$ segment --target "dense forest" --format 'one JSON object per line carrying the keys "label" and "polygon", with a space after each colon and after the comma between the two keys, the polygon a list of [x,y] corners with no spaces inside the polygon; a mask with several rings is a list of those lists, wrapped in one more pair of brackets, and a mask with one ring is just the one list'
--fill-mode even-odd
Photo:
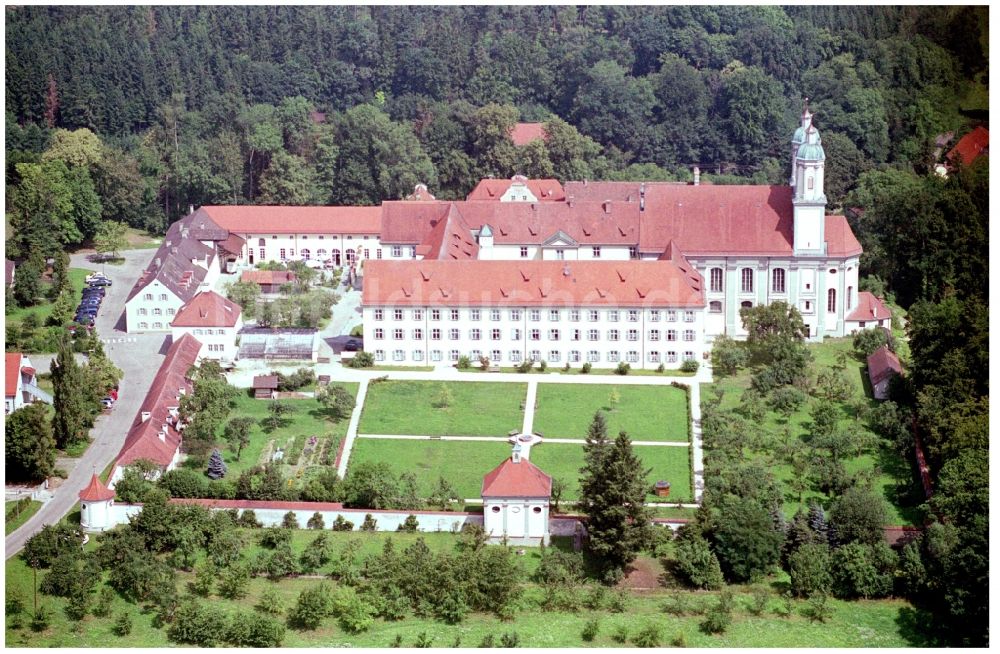
{"label": "dense forest", "polygon": [[[912,448],[911,425],[918,425],[928,450],[936,491],[926,507],[927,529],[908,555],[907,595],[934,611],[944,640],[984,645],[987,638],[988,558],[988,165],[984,159],[943,179],[932,174],[937,136],[952,131],[957,138],[987,117],[988,8],[951,6],[647,7],[245,7],[7,7],[6,14],[7,255],[50,254],[86,241],[109,219],[158,233],[194,205],[243,203],[372,204],[404,196],[422,181],[440,198],[462,198],[481,177],[521,174],[569,179],[686,179],[696,163],[719,183],[787,183],[789,139],[807,96],[824,140],[831,210],[845,209],[864,248],[865,287],[886,294],[908,310],[911,359],[907,385],[897,389],[884,430],[897,432],[902,449]],[[506,135],[516,121],[545,121],[548,140],[516,148]]]}

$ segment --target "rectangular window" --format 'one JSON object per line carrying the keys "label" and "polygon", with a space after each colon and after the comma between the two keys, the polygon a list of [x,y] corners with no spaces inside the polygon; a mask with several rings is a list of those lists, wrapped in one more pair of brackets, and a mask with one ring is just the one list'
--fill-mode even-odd
{"label": "rectangular window", "polygon": [[630,322],[637,322],[639,319],[639,310],[627,310],[627,320]]}
{"label": "rectangular window", "polygon": [[591,363],[596,363],[600,361],[600,356],[599,352],[595,350],[592,350],[587,352],[587,361]]}
{"label": "rectangular window", "polygon": [[559,310],[549,310],[549,320],[557,323],[560,319],[560,314]]}
{"label": "rectangular window", "polygon": [[659,341],[660,334],[659,330],[649,330],[648,335],[648,340],[653,341]]}
{"label": "rectangular window", "polygon": [[413,318],[415,321],[419,321],[423,320],[423,310],[421,309],[414,309],[413,312]]}
{"label": "rectangular window", "polygon": [[374,355],[375,359],[375,360],[380,362],[385,361],[385,351],[380,349],[376,350]]}
{"label": "rectangular window", "polygon": [[[174,308],[168,308],[167,310],[167,314],[170,315],[175,315],[176,311]],[[222,333],[221,331],[220,329],[220,333]]]}
{"label": "rectangular window", "polygon": [[634,329],[629,329],[627,332],[627,341],[639,341],[638,333],[639,334],[638,330]]}
{"label": "rectangular window", "polygon": [[685,330],[683,333],[683,341],[691,342],[695,340],[695,334],[694,330]]}
{"label": "rectangular window", "polygon": [[786,287],[785,270],[781,268],[777,268],[772,271],[772,293],[786,293]]}
{"label": "rectangular window", "polygon": [[430,312],[430,319],[433,321],[439,321],[441,318],[441,313],[439,309],[432,309]]}
{"label": "rectangular window", "polygon": [[479,321],[481,318],[481,310],[477,309],[471,309],[470,312],[470,320],[475,321]]}
{"label": "rectangular window", "polygon": [[453,321],[458,321],[459,319],[459,310],[455,309],[451,309],[450,312],[450,320]]}
{"label": "rectangular window", "polygon": [[509,354],[509,360],[513,363],[520,363],[522,358],[521,351],[517,350],[512,350]]}
{"label": "rectangular window", "polygon": [[520,257],[523,258],[527,258],[528,256],[528,248],[524,246],[520,247]]}
{"label": "rectangular window", "polygon": [[613,341],[619,341],[619,330],[615,329],[610,329],[612,330],[608,330],[608,340]]}
{"label": "rectangular window", "polygon": [[472,340],[481,340],[481,329],[474,328],[469,331],[471,341]]}
{"label": "rectangular window", "polygon": [[694,322],[695,318],[695,315],[693,311],[685,311],[684,314],[684,321],[687,322]]}
{"label": "rectangular window", "polygon": [[404,311],[401,309],[394,309],[393,314],[393,319],[396,321],[400,321],[404,319]]}
{"label": "rectangular window", "polygon": [[285,248],[281,248],[280,250],[279,248],[279,257],[282,261],[286,259],[286,250]]}
{"label": "rectangular window", "polygon": [[599,341],[599,330],[595,329],[590,329],[592,330],[588,330],[588,341]]}
{"label": "rectangular window", "polygon": [[424,358],[422,350],[414,350],[412,354],[412,360],[415,361],[423,361]]}
{"label": "rectangular window", "polygon": [[400,362],[405,360],[405,354],[403,350],[399,349],[393,351],[393,361]]}
{"label": "rectangular window", "polygon": [[529,339],[533,341],[540,341],[540,329],[530,329],[529,332]]}
{"label": "rectangular window", "polygon": [[380,328],[376,328],[373,332],[375,340],[380,340],[384,338],[384,330]]}
{"label": "rectangular window", "polygon": [[430,357],[431,361],[436,362],[440,362],[442,359],[442,350],[431,350]]}
{"label": "rectangular window", "polygon": [[144,308],[140,308],[138,311],[138,315],[143,316],[147,315],[147,309]]}
{"label": "rectangular window", "polygon": [[496,341],[502,340],[501,339],[501,330],[498,328],[496,328],[491,330],[491,340]]}
{"label": "rectangular window", "polygon": [[260,260],[264,260],[266,259],[265,248],[259,248],[259,256]]}
{"label": "rectangular window", "polygon": [[392,246],[391,251],[391,256],[394,258],[401,258],[402,255],[401,246]]}
{"label": "rectangular window", "polygon": [[529,353],[529,357],[531,361],[537,362],[541,360],[541,354],[539,350],[531,350]]}
{"label": "rectangular window", "polygon": [[611,350],[607,354],[607,361],[611,363],[617,363],[620,359],[620,355],[618,351]]}
{"label": "rectangular window", "polygon": [[660,353],[656,351],[648,351],[648,361],[651,363],[660,363]]}
{"label": "rectangular window", "polygon": [[458,329],[450,329],[449,332],[449,339],[452,340],[459,340],[460,336],[460,333]]}
{"label": "rectangular window", "polygon": [[710,271],[710,292],[722,292],[723,288],[723,268],[712,268]]}
{"label": "rectangular window", "polygon": [[533,309],[529,311],[529,321],[540,321],[540,310]]}
{"label": "rectangular window", "polygon": [[[376,259],[381,260],[382,258],[382,250],[383,249],[380,248],[376,249]],[[436,351],[438,355],[439,358],[433,360],[440,360],[440,351]]]}
{"label": "rectangular window", "polygon": [[660,322],[661,312],[658,310],[650,310],[649,315],[649,320],[652,322]]}
{"label": "rectangular window", "polygon": [[550,329],[548,335],[550,341],[556,341],[560,340],[560,331],[557,329]]}
{"label": "rectangular window", "polygon": [[379,321],[383,320],[384,314],[383,310],[381,309],[374,309],[373,314],[374,320]]}
{"label": "rectangular window", "polygon": [[449,361],[456,362],[457,362],[460,356],[459,351],[460,350],[454,349],[453,349],[449,351]]}
{"label": "rectangular window", "polygon": [[579,341],[581,338],[581,330],[577,329],[573,329],[571,333],[571,340],[575,341]]}
{"label": "rectangular window", "polygon": [[154,308],[153,310],[153,314],[154,316],[158,316],[162,315],[162,309],[158,308]]}
{"label": "rectangular window", "polygon": [[669,322],[676,322],[677,318],[677,316],[676,311],[672,310],[668,310],[666,314],[666,320]]}
{"label": "rectangular window", "polygon": [[638,251],[636,246],[629,246],[629,258],[632,259],[637,259],[638,257]]}
{"label": "rectangular window", "polygon": [[495,349],[490,352],[490,358],[491,362],[495,363],[499,363],[502,358],[502,354],[500,350]]}
{"label": "rectangular window", "polygon": [[669,363],[676,363],[677,361],[677,353],[674,351],[670,351],[666,353],[667,361]]}
{"label": "rectangular window", "polygon": [[520,321],[522,318],[522,314],[521,310],[517,309],[512,309],[510,312],[510,319],[513,321]]}
{"label": "rectangular window", "polygon": [[145,300],[149,300],[149,301],[153,300],[153,294],[149,293],[145,294],[144,293],[143,299]]}
{"label": "rectangular window", "polygon": [[517,328],[513,328],[511,332],[511,338],[514,340],[520,340],[522,336],[521,335],[521,329]]}
{"label": "rectangular window", "polygon": [[365,248],[364,251],[364,258],[366,259],[370,258],[370,250],[367,248]]}
{"label": "rectangular window", "polygon": [[608,310],[608,321],[613,322],[619,322],[619,310]]}
{"label": "rectangular window", "polygon": [[599,319],[599,312],[596,310],[588,310],[588,320],[592,322],[597,322]]}
{"label": "rectangular window", "polygon": [[580,311],[577,309],[572,309],[569,313],[569,320],[572,322],[580,322]]}
{"label": "rectangular window", "polygon": [[676,341],[677,339],[677,331],[672,329],[666,331],[666,340],[669,341]]}
{"label": "rectangular window", "polygon": [[418,340],[422,340],[423,338],[423,330],[419,328],[413,330],[412,335],[413,333],[413,339]]}
{"label": "rectangular window", "polygon": [[441,339],[441,329],[437,328],[433,328],[435,329],[431,329],[431,340],[435,340],[436,341]]}
{"label": "rectangular window", "polygon": [[747,267],[741,270],[741,291],[745,293],[751,293],[754,289],[754,285],[753,272],[752,268]]}
{"label": "rectangular window", "polygon": [[557,350],[551,350],[548,354],[548,361],[552,363],[556,363],[560,362],[561,358],[560,352]]}
{"label": "rectangular window", "polygon": [[626,353],[626,361],[630,363],[637,363],[639,359],[638,352],[633,350]]}
{"label": "rectangular window", "polygon": [[580,351],[576,350],[571,350],[568,354],[568,361],[575,363],[579,362],[581,357]]}
{"label": "rectangular window", "polygon": [[394,340],[403,340],[404,336],[404,330],[402,329],[394,329],[393,332],[393,336]]}
{"label": "rectangular window", "polygon": [[686,361],[691,361],[695,360],[694,352],[690,351],[685,351],[683,356],[683,360]]}
{"label": "rectangular window", "polygon": [[597,259],[601,257],[601,246],[593,246],[592,249],[592,254],[593,258]]}
{"label": "rectangular window", "polygon": [[490,317],[491,321],[501,321],[501,311],[498,309],[490,309]]}

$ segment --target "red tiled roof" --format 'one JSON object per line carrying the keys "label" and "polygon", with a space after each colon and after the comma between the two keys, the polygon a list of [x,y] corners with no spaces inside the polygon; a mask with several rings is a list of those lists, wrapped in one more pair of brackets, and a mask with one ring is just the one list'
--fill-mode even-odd
{"label": "red tiled roof", "polygon": [[428,201],[418,202],[396,201],[387,201],[382,203],[382,231],[380,235],[380,241],[384,244],[410,244],[414,245],[421,243],[439,221],[447,217],[451,203],[444,201]]}
{"label": "red tiled roof", "polygon": [[296,273],[289,271],[252,270],[248,271],[244,271],[241,275],[241,281],[246,282],[254,282],[260,285],[279,285],[294,282],[297,278]]}
{"label": "red tiled roof", "polygon": [[246,243],[245,239],[234,233],[230,233],[224,241],[219,242],[220,249],[235,255],[240,255]]}
{"label": "red tiled roof", "polygon": [[12,397],[17,393],[17,389],[20,373],[22,353],[15,353],[9,352],[5,354],[5,397]]}
{"label": "red tiled roof", "polygon": [[837,215],[826,215],[825,220],[825,237],[828,255],[837,257],[856,256],[861,254],[863,250],[861,245],[855,236],[845,216]]}
{"label": "red tiled roof", "polygon": [[643,182],[629,181],[625,182],[603,181],[586,181],[567,181],[564,185],[564,191],[567,197],[579,201],[592,201],[601,202],[606,200],[634,202],[638,203],[643,190],[648,190],[660,186],[686,186],[687,182]]}
{"label": "red tiled roof", "polygon": [[425,259],[454,260],[461,260],[478,259],[479,246],[472,235],[470,228],[452,203],[444,219],[438,221],[431,231],[416,249],[416,253]]}
{"label": "red tiled roof", "polygon": [[513,185],[519,181],[523,181],[528,190],[540,201],[561,201],[565,200],[565,194],[559,181],[554,179],[528,179],[516,175],[513,179],[484,179],[480,181],[466,199],[470,201],[491,200],[497,200]]}
{"label": "red tiled roof", "polygon": [[961,138],[956,145],[947,155],[947,159],[956,164],[960,159],[964,165],[971,165],[979,156],[988,154],[989,138],[989,132],[984,126],[979,126]]}
{"label": "red tiled roof", "polygon": [[495,497],[509,497],[550,498],[552,478],[546,474],[528,460],[522,458],[519,463],[514,463],[512,459],[508,458],[484,477],[481,494],[482,498]]}
{"label": "red tiled roof", "polygon": [[277,389],[279,384],[278,376],[274,375],[270,375],[268,376],[254,376],[252,384],[252,388],[257,389]]}
{"label": "red tiled roof", "polygon": [[672,261],[540,261],[441,261],[429,260],[405,261],[371,260],[366,262],[367,278],[363,289],[362,304],[368,306],[602,306],[643,307],[647,306],[704,307],[704,300],[700,276],[683,271]]}
{"label": "red tiled roof", "polygon": [[106,501],[115,497],[115,491],[109,489],[103,484],[95,473],[94,473],[88,486],[78,494],[81,501]]}
{"label": "red tiled roof", "polygon": [[633,246],[638,243],[640,235],[640,213],[638,203],[613,202],[574,202],[572,206],[565,202],[506,202],[502,203],[464,202],[456,204],[466,223],[476,228],[488,223],[492,229],[495,244],[541,244],[560,231],[583,245],[608,245]]}
{"label": "red tiled roof", "polygon": [[896,354],[890,351],[886,346],[882,346],[874,352],[867,358],[868,372],[873,387],[893,375],[902,373],[902,368],[899,360]]}
{"label": "red tiled roof", "polygon": [[[205,245],[198,239],[211,240],[215,238],[224,239],[228,233],[218,228],[202,214],[196,212],[178,220],[169,227],[163,242],[154,255],[153,260],[140,276],[129,293],[127,301],[131,300],[154,281],[158,281],[164,285],[182,301],[188,301],[196,294],[197,290],[207,274],[207,269],[216,257],[216,249],[214,245]],[[192,263],[196,260],[202,263]]]}
{"label": "red tiled roof", "polygon": [[846,319],[848,321],[876,321],[891,318],[891,311],[886,307],[884,303],[868,291],[858,291],[858,304]]}
{"label": "red tiled roof", "polygon": [[[124,467],[139,459],[148,459],[164,467],[170,463],[181,444],[181,434],[175,428],[175,421],[170,412],[170,407],[178,407],[180,394],[191,392],[193,387],[186,374],[194,364],[202,344],[190,334],[185,334],[171,344],[134,421],[115,462],[115,467]],[[142,416],[146,411],[150,414],[145,421]],[[161,430],[164,435],[160,438]]]}
{"label": "red tiled roof", "polygon": [[241,316],[241,307],[228,299],[212,291],[206,291],[198,294],[181,308],[171,323],[171,327],[234,327]]}
{"label": "red tiled roof", "polygon": [[364,206],[281,206],[259,205],[220,205],[200,207],[199,211],[204,212],[216,223],[222,227],[238,234],[295,233],[314,234],[379,234],[381,230],[381,208]]}
{"label": "red tiled roof", "polygon": [[510,136],[515,146],[523,146],[535,140],[547,140],[544,130],[544,123],[537,122],[531,123],[519,122],[514,125],[510,132]]}

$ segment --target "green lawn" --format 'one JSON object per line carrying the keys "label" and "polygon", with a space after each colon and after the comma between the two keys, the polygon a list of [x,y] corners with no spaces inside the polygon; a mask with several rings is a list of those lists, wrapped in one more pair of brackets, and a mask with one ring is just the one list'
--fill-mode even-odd
{"label": "green lawn", "polygon": [[[647,501],[688,502],[692,501],[691,479],[689,448],[658,446],[635,446],[635,452],[651,471],[647,477],[650,487],[658,480],[666,480],[672,484],[670,498],[661,498],[649,493]],[[584,463],[583,445],[544,442],[531,448],[530,461],[554,478],[563,480],[567,485],[563,498],[571,501],[579,497],[579,471]]]}
{"label": "green lawn", "polygon": [[[52,284],[47,280],[43,279],[40,285],[39,304],[25,308],[20,307],[11,309],[6,312],[5,318],[7,322],[21,322],[28,314],[33,314],[37,317],[39,325],[44,326],[53,309],[53,303],[45,297]],[[81,298],[86,276],[95,271],[88,269],[70,268],[69,273],[74,295],[74,310]]]}
{"label": "green lawn", "polygon": [[[500,367],[499,372],[504,373],[537,374],[553,374],[576,375],[584,374],[581,367],[572,367],[568,370],[561,366],[549,366],[543,371],[536,365],[527,373],[521,373],[516,367]],[[631,369],[628,376],[655,376],[678,377],[693,377],[695,373],[684,372],[676,369],[666,369],[662,372],[645,369]],[[614,368],[592,368],[588,374],[592,376],[619,376]],[[489,374],[489,370],[483,370],[478,366],[474,366],[467,369],[461,370],[461,372],[481,373]]]}
{"label": "green lawn", "polygon": [[[784,604],[775,591],[763,615],[751,616],[749,609],[751,599],[745,587],[732,586],[736,593],[733,623],[724,635],[710,636],[699,631],[700,615],[677,617],[664,613],[662,607],[672,592],[664,589],[628,594],[624,613],[585,609],[576,613],[544,612],[536,608],[542,597],[541,588],[528,584],[522,602],[525,608],[509,623],[490,615],[472,614],[456,625],[410,616],[392,623],[377,618],[369,630],[355,636],[343,632],[333,618],[326,618],[317,631],[286,630],[283,647],[324,646],[388,647],[399,634],[405,647],[411,647],[422,631],[433,638],[432,646],[449,648],[459,638],[463,647],[476,647],[487,634],[518,633],[521,647],[622,647],[610,637],[620,625],[633,634],[648,623],[660,626],[664,646],[682,635],[688,647],[907,647],[932,645],[921,636],[920,628],[928,619],[905,601],[893,600],[844,602],[830,599],[833,613],[827,624],[813,623],[801,614],[807,603],[795,600],[790,617],[779,615]],[[154,614],[115,595],[109,618],[87,617],[78,624],[71,622],[63,611],[67,600],[39,594],[39,603],[50,611],[50,627],[38,634],[25,627],[11,629],[11,618],[8,614],[5,643],[12,647],[164,647],[172,645],[166,638],[166,629],[153,627]],[[248,596],[237,602],[213,596],[207,600],[230,616],[239,611],[251,611],[266,588],[276,588],[287,611],[301,591],[321,583],[320,579],[293,578],[274,583],[260,577],[250,583]],[[418,535],[338,533],[326,531],[334,546],[335,560],[351,540],[360,545],[356,560],[381,549],[383,541],[391,536],[398,551],[417,539]],[[32,601],[32,573],[18,556],[5,562],[7,596],[16,593],[29,608]],[[423,534],[429,549],[439,551],[454,548],[456,540],[451,534]],[[131,615],[133,627],[129,636],[119,637],[112,632],[113,622],[122,611]],[[599,633],[591,643],[583,642],[580,634],[585,624],[594,617],[600,621]],[[538,549],[528,547],[526,555],[517,559],[527,574],[538,566]],[[692,601],[706,606],[715,602],[716,593],[684,591]],[[316,534],[300,530],[293,536],[293,548],[297,554]],[[191,573],[179,573],[178,588],[183,590],[192,578]],[[97,542],[93,539],[84,547],[91,550]],[[248,555],[257,547],[250,543]]]}
{"label": "green lawn", "polygon": [[[18,515],[5,522],[5,535],[8,535],[14,531],[22,525],[34,515],[43,504],[37,501],[31,501],[28,506],[23,509]],[[5,503],[5,514],[13,508],[16,503],[9,501]]]}
{"label": "green lawn", "polygon": [[[502,436],[513,430],[521,430],[523,419],[522,405],[526,396],[527,384],[510,383],[466,382],[390,381],[370,383],[359,429],[362,434],[462,435],[483,436]],[[442,408],[433,406],[441,396],[443,388],[450,397],[447,407]]]}
{"label": "green lawn", "polygon": [[[228,477],[235,479],[242,471],[260,464],[262,454],[272,439],[276,446],[284,448],[287,456],[290,446],[300,449],[310,436],[338,439],[345,437],[349,421],[348,417],[336,423],[329,419],[323,408],[316,399],[278,400],[282,404],[292,407],[290,411],[284,415],[285,425],[273,430],[265,429],[259,422],[268,416],[268,406],[271,400],[256,400],[242,393],[236,401],[236,407],[230,411],[227,420],[237,417],[249,417],[257,421],[250,433],[250,443],[241,453],[240,460],[236,461],[236,450],[231,448],[222,438],[224,424],[219,428],[218,435],[222,448],[224,459],[228,467]],[[343,385],[352,395],[357,396],[358,383],[339,382],[335,385]]]}
{"label": "green lawn", "polygon": [[[897,487],[912,487],[915,482],[909,463],[900,458],[892,448],[879,446],[874,450],[846,462],[845,466],[849,473],[879,469],[874,481],[875,488],[881,490],[888,503],[888,525],[917,525],[921,517],[916,507],[920,503],[896,492]],[[840,426],[868,432],[867,426],[856,422],[854,410],[849,406],[850,402],[863,399],[872,407],[879,403],[871,398],[870,387],[865,370],[865,364],[854,356],[851,338],[833,338],[808,346],[813,356],[815,371],[831,367],[837,363],[839,353],[847,353],[846,374],[852,386],[852,398],[841,405],[842,410]],[[760,426],[771,434],[780,435],[787,427],[793,439],[806,439],[810,421],[809,411],[816,399],[811,399],[787,419],[775,412],[769,410]],[[724,392],[721,408],[730,409],[739,406],[741,394],[750,386],[750,373],[744,370],[735,376],[719,380],[702,388],[702,400],[713,397],[712,387],[721,388]],[[780,458],[780,451],[759,454],[760,458],[773,472],[778,480],[785,485],[785,499],[784,510],[787,516],[792,516],[800,506],[797,495],[786,485],[792,479],[791,467],[773,458]],[[817,492],[806,492],[802,498],[807,505],[810,498],[816,498],[828,505],[828,498]],[[712,454],[706,449],[706,458]]]}
{"label": "green lawn", "polygon": [[[689,423],[686,394],[684,390],[668,385],[656,386],[572,384],[539,384],[533,430],[547,437],[584,439],[596,410],[605,411],[608,424],[608,433],[613,436],[623,429],[634,440],[689,442]],[[617,390],[620,398],[614,410],[609,410],[612,389]]]}
{"label": "green lawn", "polygon": [[351,467],[363,461],[387,462],[395,473],[412,472],[417,476],[418,492],[425,497],[429,496],[439,477],[443,476],[454,488],[460,499],[480,498],[483,477],[497,466],[510,454],[511,446],[503,442],[442,441],[438,440],[391,440],[358,438],[354,443],[350,461]]}

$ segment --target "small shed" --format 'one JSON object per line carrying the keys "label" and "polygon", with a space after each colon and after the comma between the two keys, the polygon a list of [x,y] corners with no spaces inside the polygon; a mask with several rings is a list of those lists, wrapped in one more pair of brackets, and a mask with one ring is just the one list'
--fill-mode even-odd
{"label": "small shed", "polygon": [[283,285],[294,283],[297,279],[295,272],[287,271],[251,270],[249,271],[244,271],[241,276],[241,281],[248,282],[256,282],[261,288],[261,292],[267,294],[280,293]]}
{"label": "small shed", "polygon": [[882,346],[870,355],[867,360],[869,378],[875,399],[884,400],[888,398],[889,385],[893,377],[902,373],[902,367],[896,354],[889,350],[887,346]]}
{"label": "small shed", "polygon": [[267,376],[255,376],[253,381],[254,399],[272,399],[278,387],[278,377],[275,375],[269,375]]}

